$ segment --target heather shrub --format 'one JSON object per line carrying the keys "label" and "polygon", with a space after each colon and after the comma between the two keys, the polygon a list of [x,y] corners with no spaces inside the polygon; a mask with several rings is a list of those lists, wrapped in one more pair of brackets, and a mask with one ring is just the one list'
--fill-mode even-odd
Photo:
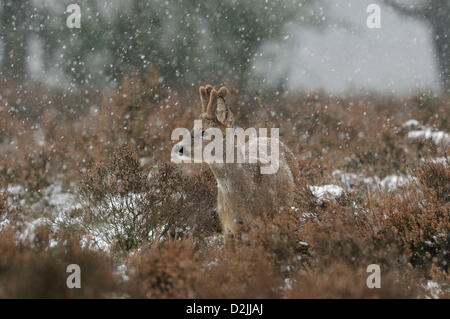
{"label": "heather shrub", "polygon": [[447,158],[445,163],[440,163],[428,162],[422,167],[418,169],[417,176],[420,184],[425,187],[426,191],[435,193],[436,200],[441,201],[448,203],[450,202],[450,175],[449,162]]}
{"label": "heather shrub", "polygon": [[420,188],[413,186],[408,190],[396,197],[385,196],[385,207],[389,207],[388,211],[383,212],[385,216],[382,226],[385,232],[402,247],[408,252],[407,259],[415,267],[423,270],[426,277],[431,277],[430,272],[433,265],[448,272],[448,247],[450,247],[450,207],[449,202],[445,200],[445,187],[448,187],[450,168],[441,164],[426,163],[418,172],[418,180],[424,187]]}
{"label": "heather shrub", "polygon": [[196,297],[197,286],[202,280],[203,273],[199,267],[200,261],[197,254],[192,248],[192,243],[188,240],[170,240],[165,243],[160,245],[155,245],[144,252],[136,264],[132,265],[134,274],[127,285],[127,290],[132,297],[145,298],[192,298]]}
{"label": "heather shrub", "polygon": [[[348,277],[352,271],[355,276],[364,276],[364,269],[370,264],[379,264],[383,270],[383,283],[390,288],[374,293],[374,297],[410,296],[423,293],[425,279],[430,280],[437,275],[441,278],[448,278],[448,258],[450,215],[448,203],[443,202],[436,194],[437,187],[427,190],[411,184],[407,190],[400,190],[389,193],[379,193],[376,199],[370,194],[366,194],[366,201],[359,203],[353,195],[346,201],[329,202],[318,209],[313,218],[308,218],[300,234],[310,246],[307,261],[311,266],[312,276],[302,274],[297,280],[303,280],[308,283],[314,282],[316,270],[320,273],[319,277],[328,279],[319,279],[319,285],[325,285],[317,293],[329,296],[339,296],[358,297],[360,293],[364,295],[364,282],[358,279],[359,286],[350,288],[340,281],[339,277]],[[429,172],[430,164],[426,164],[419,175],[419,181],[424,179],[423,171]],[[298,296],[309,295],[303,288],[299,286]],[[441,174],[448,174],[448,167],[438,166],[443,170]],[[338,290],[325,290],[327,283]],[[421,285],[409,286],[411,281],[416,281]],[[445,179],[439,179],[439,184],[445,183]]]}
{"label": "heather shrub", "polygon": [[143,168],[138,161],[135,153],[125,148],[118,151],[110,161],[102,162],[96,164],[84,174],[80,191],[84,206],[82,214],[84,228],[90,233],[101,238],[110,244],[116,244],[119,250],[127,251],[138,248],[145,242],[151,244],[155,241],[165,240],[170,236],[180,236],[196,228],[194,233],[201,233],[205,234],[214,230],[216,221],[212,210],[214,198],[211,186],[211,177],[198,175],[191,177],[183,176],[174,165],[163,164],[154,169]]}
{"label": "heather shrub", "polygon": [[[13,233],[10,229],[0,232],[0,298],[103,298],[113,296],[116,279],[112,269],[112,265],[106,255],[80,247],[77,241],[73,240],[70,235],[64,237],[60,244],[54,247],[50,247],[50,234],[46,228],[40,228],[32,243],[24,244],[17,244]],[[79,264],[82,272],[80,289],[69,289],[66,285],[67,274],[66,269],[68,264]]]}
{"label": "heather shrub", "polygon": [[[299,95],[279,96],[257,96],[233,87],[228,101],[240,127],[280,127],[280,139],[293,150],[298,162],[294,205],[274,215],[246,221],[247,231],[225,248],[216,211],[217,183],[208,166],[200,164],[169,164],[171,147],[170,134],[175,127],[192,127],[192,120],[200,113],[200,105],[191,89],[181,90],[163,86],[157,71],[151,70],[146,76],[124,78],[118,87],[91,100],[90,108],[75,112],[77,102],[48,95],[47,104],[37,106],[30,118],[14,106],[15,94],[5,95],[0,105],[0,297],[20,297],[259,298],[321,298],[394,298],[449,297],[448,249],[449,245],[449,188],[448,141],[444,137],[438,144],[430,138],[410,138],[411,130],[426,127],[433,131],[448,132],[449,99],[445,97],[428,97],[423,94],[403,99],[373,95],[345,97],[326,96],[319,92]],[[80,264],[85,277],[81,290],[67,290],[65,266],[71,263]],[[368,264],[379,264],[382,272],[382,289],[369,289],[366,285]],[[338,195],[323,199],[312,188],[331,184],[341,189]],[[79,197],[81,205],[57,205],[67,199]],[[415,127],[403,126],[410,119],[418,120]],[[51,191],[56,184],[61,188],[55,196]],[[393,182],[380,182],[391,175]],[[394,180],[407,181],[398,186]]]}

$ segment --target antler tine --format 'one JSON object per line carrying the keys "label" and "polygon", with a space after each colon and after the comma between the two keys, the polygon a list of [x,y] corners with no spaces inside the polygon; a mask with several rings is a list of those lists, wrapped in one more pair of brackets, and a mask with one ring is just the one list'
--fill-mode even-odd
{"label": "antler tine", "polygon": [[206,113],[207,111],[208,96],[207,89],[205,87],[201,86],[199,89],[200,96],[202,105],[202,113]]}
{"label": "antler tine", "polygon": [[215,117],[215,113],[217,105],[218,92],[214,89],[212,88],[210,95],[210,99],[207,108],[206,117],[210,119],[214,119]]}
{"label": "antler tine", "polygon": [[213,86],[211,84],[207,84],[205,87],[208,95],[210,94],[213,89]]}
{"label": "antler tine", "polygon": [[218,91],[218,96],[224,98],[228,95],[228,90],[227,88],[223,86],[224,87],[221,87]]}

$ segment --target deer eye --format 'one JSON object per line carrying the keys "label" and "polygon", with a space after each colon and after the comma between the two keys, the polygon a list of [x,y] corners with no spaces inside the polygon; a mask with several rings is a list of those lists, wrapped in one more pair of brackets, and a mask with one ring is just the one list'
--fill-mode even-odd
{"label": "deer eye", "polygon": [[201,134],[203,137],[207,135],[206,131],[203,130]]}

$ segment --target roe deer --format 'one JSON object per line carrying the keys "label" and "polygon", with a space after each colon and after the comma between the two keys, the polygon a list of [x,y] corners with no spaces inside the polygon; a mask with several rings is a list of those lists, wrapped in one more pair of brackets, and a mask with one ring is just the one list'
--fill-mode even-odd
{"label": "roe deer", "polygon": [[[211,169],[217,181],[218,192],[217,199],[217,210],[226,244],[230,237],[240,237],[244,222],[251,222],[258,216],[275,213],[279,209],[291,206],[293,200],[295,185],[294,176],[297,166],[293,153],[282,143],[277,140],[279,148],[278,170],[272,174],[261,174],[261,161],[238,163],[227,163],[207,162]],[[199,88],[202,107],[202,113],[200,117],[202,125],[202,143],[205,132],[208,128],[217,128],[224,132],[228,129],[234,128],[234,120],[233,115],[225,100],[228,90],[224,87],[217,90],[210,85]],[[192,154],[186,148],[180,147],[177,150],[179,156],[190,159]],[[244,147],[237,147],[239,151],[244,152],[248,160],[249,145],[250,141],[244,143]],[[258,137],[258,143],[264,138],[267,145],[272,145],[270,140],[275,137]],[[191,132],[191,138],[195,139],[194,132]]]}

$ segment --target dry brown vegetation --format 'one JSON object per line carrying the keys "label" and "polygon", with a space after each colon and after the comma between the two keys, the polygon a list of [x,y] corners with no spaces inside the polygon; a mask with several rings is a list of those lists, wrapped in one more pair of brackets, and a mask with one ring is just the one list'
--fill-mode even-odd
{"label": "dry brown vegetation", "polygon": [[[431,97],[425,94],[403,99],[375,96],[329,97],[319,93],[286,96],[282,98],[262,97],[263,105],[258,104],[259,99],[233,88],[229,102],[240,126],[279,126],[281,138],[296,154],[299,166],[295,205],[288,211],[283,211],[273,218],[263,218],[228,250],[223,248],[219,222],[215,213],[216,183],[207,165],[174,165],[169,162],[171,147],[170,134],[175,127],[190,127],[201,109],[194,90],[171,90],[160,86],[157,71],[143,79],[125,78],[121,88],[104,94],[103,99],[77,116],[58,108],[58,103],[38,105],[30,117],[13,105],[18,102],[12,87],[0,94],[0,297],[44,297],[245,298],[323,298],[413,298],[429,296],[449,298],[450,172],[447,151],[450,142],[444,138],[437,143],[430,139],[408,138],[410,128],[402,126],[407,120],[416,119],[421,125],[449,133],[450,100],[445,97]],[[318,200],[309,185],[339,184],[345,191],[334,199]],[[384,188],[374,182],[364,182],[364,178],[376,177],[380,180],[390,175],[409,176],[410,181],[402,187]],[[66,265],[78,263],[82,270],[82,289],[66,288]],[[370,264],[380,264],[382,273],[382,289],[368,289],[366,267]],[[52,197],[54,186],[59,184],[61,201],[68,202],[71,194],[77,203],[64,210]],[[336,170],[362,178],[343,183]],[[441,287],[431,292],[427,287],[431,283]],[[26,100],[34,101],[31,91]]]}

